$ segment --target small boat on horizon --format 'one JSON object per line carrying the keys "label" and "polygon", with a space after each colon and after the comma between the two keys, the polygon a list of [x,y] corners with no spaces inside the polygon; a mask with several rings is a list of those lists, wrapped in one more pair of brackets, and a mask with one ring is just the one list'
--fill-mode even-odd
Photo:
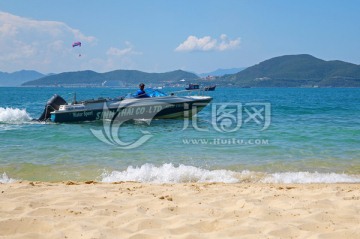
{"label": "small boat on horizon", "polygon": [[189,86],[184,89],[188,90],[199,90],[200,88],[199,84],[189,84]]}
{"label": "small boat on horizon", "polygon": [[216,87],[216,85],[211,85],[213,86],[208,86],[204,87],[204,91],[214,91]]}

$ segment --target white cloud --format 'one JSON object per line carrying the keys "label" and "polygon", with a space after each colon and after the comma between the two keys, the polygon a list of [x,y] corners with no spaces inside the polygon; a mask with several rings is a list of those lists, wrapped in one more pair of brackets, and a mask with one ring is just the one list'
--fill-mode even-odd
{"label": "white cloud", "polygon": [[132,49],[130,48],[120,49],[113,47],[109,48],[109,49],[106,54],[110,56],[113,56],[122,57],[131,53]]}
{"label": "white cloud", "polygon": [[0,47],[1,51],[0,58],[0,70],[6,70],[33,69],[41,71],[48,71],[50,65],[57,66],[49,71],[64,70],[69,62],[60,58],[63,57],[70,57],[75,55],[71,45],[74,41],[80,41],[85,44],[96,43],[96,38],[92,36],[87,36],[77,29],[74,29],[62,22],[50,21],[40,21],[13,15],[5,12],[0,12]]}
{"label": "white cloud", "polygon": [[189,36],[188,38],[175,49],[175,51],[197,51],[195,50],[202,51],[206,51],[213,50],[216,46],[216,40],[211,38],[210,36],[206,36],[202,38],[198,38],[195,36]]}
{"label": "white cloud", "polygon": [[[136,65],[134,61],[134,56],[138,55],[142,55],[143,53],[135,50],[133,45],[128,41],[125,42],[126,47],[124,48],[110,47],[106,52],[106,58],[104,59],[92,59],[89,65],[97,68],[101,68],[102,71],[110,71],[116,69],[131,69],[136,68]],[[93,64],[98,61],[98,64]]]}
{"label": "white cloud", "polygon": [[113,47],[109,48],[106,54],[109,56],[123,57],[131,55],[140,55],[143,53],[134,51],[133,46],[130,42],[125,42],[125,43],[127,47],[123,49],[121,49]]}
{"label": "white cloud", "polygon": [[230,40],[225,34],[221,34],[220,39],[213,39],[213,38],[209,36],[204,36],[206,37],[199,38],[195,36],[190,36],[182,43],[174,50],[180,52],[186,51],[184,52],[201,51],[223,51],[237,48],[240,44],[240,38],[236,38],[235,40]]}
{"label": "white cloud", "polygon": [[220,37],[221,41],[218,46],[218,49],[221,51],[227,50],[234,49],[238,47],[239,47],[240,43],[240,38],[233,40],[228,39],[227,35],[223,34]]}

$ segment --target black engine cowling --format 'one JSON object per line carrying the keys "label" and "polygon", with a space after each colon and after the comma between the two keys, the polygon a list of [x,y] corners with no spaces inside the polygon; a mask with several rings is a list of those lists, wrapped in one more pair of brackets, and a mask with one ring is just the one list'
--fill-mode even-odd
{"label": "black engine cowling", "polygon": [[50,98],[45,106],[44,112],[42,114],[39,118],[38,120],[40,121],[44,121],[50,118],[50,113],[54,111],[59,109],[60,105],[64,105],[68,103],[61,97],[56,94]]}

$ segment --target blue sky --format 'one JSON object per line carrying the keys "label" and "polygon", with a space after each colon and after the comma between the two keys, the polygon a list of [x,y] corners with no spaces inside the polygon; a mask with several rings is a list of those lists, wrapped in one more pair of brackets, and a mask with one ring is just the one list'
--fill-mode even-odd
{"label": "blue sky", "polygon": [[[311,0],[294,1],[276,0],[221,0],[106,0],[102,1],[88,0],[31,0],[0,0],[0,71],[11,72],[24,69],[35,70],[44,73],[56,73],[68,71],[89,70],[104,72],[119,69],[132,69],[150,72],[165,72],[179,69],[200,73],[208,72],[220,68],[248,67],[275,56],[306,53],[325,60],[340,60],[360,64],[360,1],[354,0]],[[82,47],[71,48],[74,41],[82,41]]]}

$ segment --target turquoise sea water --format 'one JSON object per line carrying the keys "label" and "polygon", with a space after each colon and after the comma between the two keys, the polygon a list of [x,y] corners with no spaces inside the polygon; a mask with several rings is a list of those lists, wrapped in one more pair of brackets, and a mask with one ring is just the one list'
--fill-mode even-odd
{"label": "turquoise sea water", "polygon": [[[118,145],[111,145],[103,142],[94,136],[93,132],[105,132],[103,121],[71,124],[37,123],[30,120],[40,116],[47,100],[55,93],[70,101],[73,92],[76,92],[78,100],[101,97],[116,97],[135,91],[130,89],[90,88],[0,88],[0,182],[9,182],[13,180],[22,180],[58,181],[65,180],[97,180],[107,182],[125,180],[148,182],[175,182],[202,181],[237,182],[295,182],[299,183],[316,182],[360,182],[360,89],[284,88],[218,88],[213,92],[206,92],[214,98],[212,103],[199,113],[196,120],[162,120],[127,122],[120,127],[118,137],[125,142],[134,142],[147,131],[151,138],[135,149],[124,149]],[[237,119],[231,118],[213,120],[219,107],[234,109],[241,107],[242,115],[233,115]],[[249,116],[258,110],[259,114],[254,120]],[[165,93],[173,90],[165,88]],[[236,130],[231,131],[235,126],[239,126]],[[240,127],[236,122],[241,122]]]}

